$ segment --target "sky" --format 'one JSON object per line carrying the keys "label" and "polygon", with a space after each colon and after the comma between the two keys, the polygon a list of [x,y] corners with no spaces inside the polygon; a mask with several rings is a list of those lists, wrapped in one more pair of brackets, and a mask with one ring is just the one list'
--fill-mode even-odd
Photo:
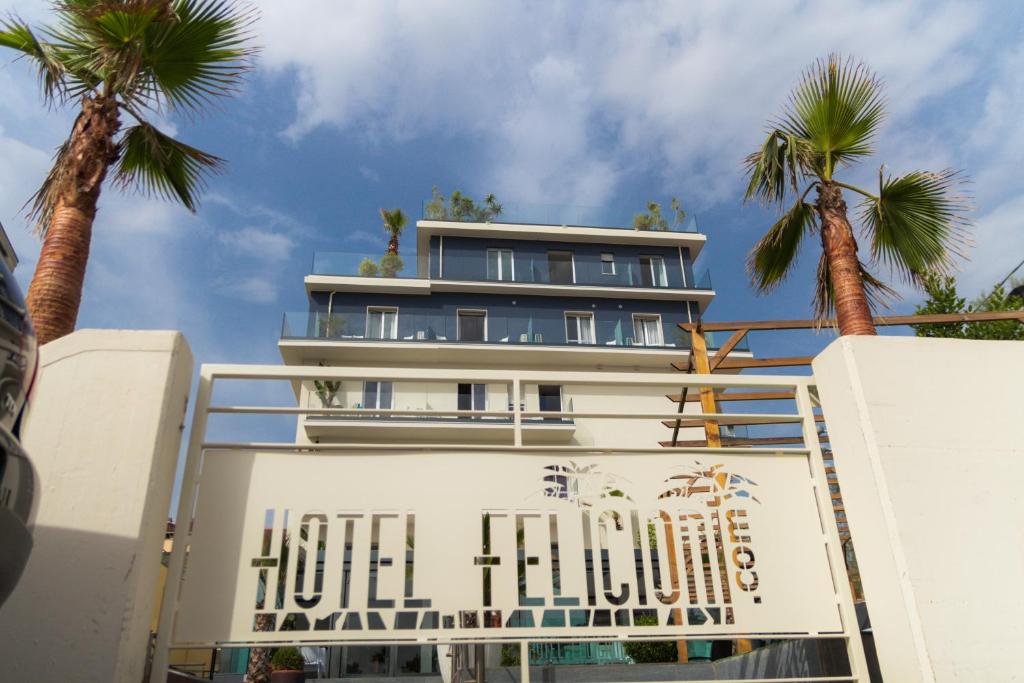
{"label": "sky", "polygon": [[[710,268],[717,296],[706,317],[711,320],[809,317],[817,246],[810,242],[788,282],[770,296],[755,295],[744,272],[744,254],[773,221],[773,210],[743,203],[743,158],[763,140],[766,122],[781,110],[802,69],[833,50],[863,60],[884,79],[890,110],[871,160],[845,172],[845,180],[873,188],[882,162],[890,173],[959,168],[971,179],[973,247],[958,269],[961,291],[970,298],[1004,277],[1024,256],[1024,186],[1017,168],[1024,148],[1024,48],[1021,3],[975,2],[733,1],[707,2],[580,1],[504,2],[270,0],[256,3],[262,15],[253,31],[262,51],[241,93],[199,117],[167,112],[159,123],[183,140],[228,160],[227,171],[211,180],[198,211],[106,187],[100,202],[78,327],[182,330],[198,362],[277,363],[282,313],[307,308],[303,283],[315,251],[359,250],[379,255],[386,244],[377,209],[399,207],[417,219],[432,186],[481,196],[493,191],[501,202],[588,206],[615,216],[640,211],[646,202],[678,196],[709,237],[702,265]],[[29,230],[22,206],[42,181],[54,150],[69,132],[73,111],[45,109],[28,64],[0,55],[0,215],[21,261],[15,275],[26,288],[37,258],[40,242]],[[49,5],[38,0],[0,0],[0,10],[36,22],[45,20]],[[901,284],[904,297],[894,310],[910,313],[922,295]],[[766,340],[766,355],[799,355]]]}

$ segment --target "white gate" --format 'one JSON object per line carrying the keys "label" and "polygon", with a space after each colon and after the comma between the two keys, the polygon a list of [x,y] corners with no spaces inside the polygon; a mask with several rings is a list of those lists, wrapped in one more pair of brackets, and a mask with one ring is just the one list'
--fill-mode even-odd
{"label": "white gate", "polygon": [[[408,644],[734,638],[842,638],[846,641],[852,676],[816,679],[865,681],[866,669],[812,409],[812,378],[370,368],[331,368],[215,365],[202,368],[153,667],[153,683],[165,674],[169,648],[301,644]],[[518,398],[525,383],[622,387],[785,389],[795,392],[794,411],[780,414],[685,414],[686,420],[724,420],[798,425],[805,439],[801,448],[612,448],[523,444],[523,430],[537,422],[579,419],[675,420],[678,413],[526,411]],[[209,405],[216,380],[370,380],[495,382],[513,386],[509,411],[452,411]],[[512,444],[498,444],[214,443],[205,441],[210,413],[271,414],[373,418],[413,412],[419,417],[508,420]]]}

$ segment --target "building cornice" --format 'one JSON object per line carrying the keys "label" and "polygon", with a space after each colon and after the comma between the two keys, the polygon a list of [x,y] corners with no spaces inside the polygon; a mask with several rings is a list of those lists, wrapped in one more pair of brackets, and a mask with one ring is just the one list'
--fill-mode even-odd
{"label": "building cornice", "polygon": [[683,288],[655,288],[588,285],[560,285],[556,284],[488,281],[434,280],[415,278],[381,278],[350,276],[307,275],[304,280],[307,294],[317,291],[356,292],[368,294],[381,294],[428,295],[441,292],[464,292],[482,294],[532,295],[568,298],[598,298],[696,302],[702,312],[715,297],[715,290]]}

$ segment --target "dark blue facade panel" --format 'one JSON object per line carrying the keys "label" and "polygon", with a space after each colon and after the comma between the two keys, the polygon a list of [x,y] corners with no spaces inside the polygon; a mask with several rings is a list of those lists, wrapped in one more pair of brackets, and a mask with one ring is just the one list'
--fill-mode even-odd
{"label": "dark blue facade panel", "polygon": [[[644,286],[644,277],[650,277],[651,265],[641,257],[660,257],[664,265],[665,281],[658,281],[654,286],[681,288],[693,285],[694,281],[689,250],[670,247],[528,240],[487,239],[470,237],[444,236],[438,248],[443,264],[443,273],[434,272],[433,264],[431,276],[449,280],[476,281],[494,279],[522,282],[552,283],[553,277],[549,263],[549,252],[571,252],[576,284],[615,286]],[[492,268],[488,269],[488,249],[504,249],[512,251],[513,273],[504,273],[499,277]],[[612,254],[614,266],[602,265],[602,254]],[[436,259],[434,241],[438,237],[432,237],[431,244],[432,264]],[[614,273],[604,272],[613,268]]]}
{"label": "dark blue facade panel", "polygon": [[441,238],[436,235],[430,236],[429,247],[429,279],[440,279],[440,250]]}

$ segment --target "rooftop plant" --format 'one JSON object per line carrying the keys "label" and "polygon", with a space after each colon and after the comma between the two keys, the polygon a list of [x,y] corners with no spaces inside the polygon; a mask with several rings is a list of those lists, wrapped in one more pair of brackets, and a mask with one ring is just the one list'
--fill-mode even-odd
{"label": "rooftop plant", "polygon": [[399,237],[405,227],[407,222],[407,218],[403,211],[399,208],[389,210],[381,208],[380,213],[383,223],[384,230],[390,237],[387,248],[387,254],[392,254],[397,255],[399,250]]}
{"label": "rooftop plant", "polygon": [[432,197],[425,207],[426,218],[433,220],[449,220],[469,222],[489,222],[501,214],[504,208],[496,199],[494,194],[487,194],[483,201],[479,204],[469,196],[462,194],[460,190],[455,190],[447,200],[435,185],[432,189]]}
{"label": "rooftop plant", "polygon": [[[633,220],[633,229],[638,230],[646,230],[665,231],[670,229],[668,218],[662,215],[660,203],[650,201],[647,205],[647,211],[636,214]],[[671,229],[676,229],[683,224],[687,215],[677,198],[673,197],[670,203],[670,210],[672,214],[672,220]]]}

